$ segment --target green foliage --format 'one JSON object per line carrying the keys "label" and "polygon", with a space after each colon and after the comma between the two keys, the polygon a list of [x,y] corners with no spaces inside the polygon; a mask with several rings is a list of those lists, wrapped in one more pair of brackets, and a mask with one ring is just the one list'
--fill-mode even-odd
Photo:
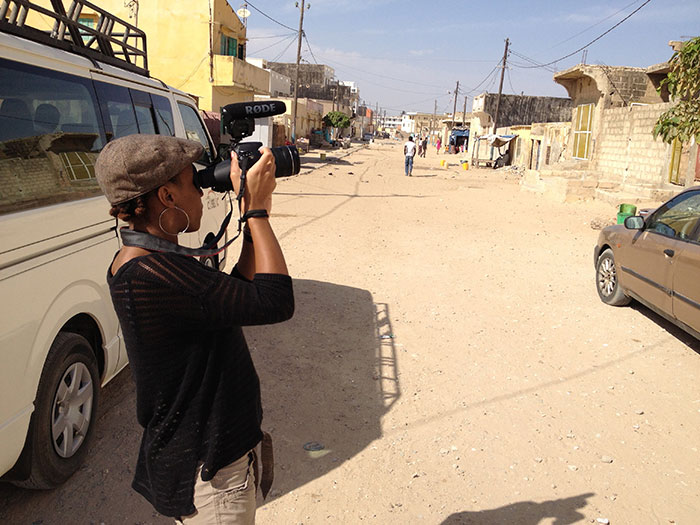
{"label": "green foliage", "polygon": [[330,127],[342,129],[349,127],[351,122],[349,117],[345,114],[339,111],[330,111],[327,115],[323,117],[323,122],[325,126]]}
{"label": "green foliage", "polygon": [[671,143],[676,138],[685,144],[693,137],[700,141],[700,36],[686,42],[682,50],[675,53],[670,61],[672,70],[662,82],[661,86],[667,86],[671,98],[676,104],[659,117],[653,131],[654,138],[660,136],[664,142]]}

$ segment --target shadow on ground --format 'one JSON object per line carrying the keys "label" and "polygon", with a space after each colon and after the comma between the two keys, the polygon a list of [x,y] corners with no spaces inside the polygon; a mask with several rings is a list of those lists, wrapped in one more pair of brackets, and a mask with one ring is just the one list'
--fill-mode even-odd
{"label": "shadow on ground", "polygon": [[635,310],[648,318],[662,328],[672,336],[676,338],[686,345],[691,349],[698,354],[700,354],[700,341],[699,341],[681,328],[674,324],[644,305],[636,301],[632,301],[630,306]]}
{"label": "shadow on ground", "polygon": [[[296,313],[292,320],[282,324],[245,329],[261,381],[265,414],[264,427],[273,434],[276,468],[273,489],[268,502],[339,467],[381,436],[381,418],[400,395],[397,374],[396,354],[387,305],[374,303],[369,291],[323,282],[295,279]],[[0,523],[27,524],[75,524],[108,523],[171,524],[172,520],[161,516],[130,487],[142,429],[136,422],[135,394],[130,371],[126,369],[102,390],[93,445],[82,468],[60,487],[50,491],[35,491],[20,489],[8,484],[0,484]],[[318,451],[306,451],[304,445],[311,442],[321,443],[325,448]]]}
{"label": "shadow on ground", "polygon": [[[271,430],[275,444],[276,471],[272,499],[297,488],[339,467],[381,436],[381,419],[400,395],[397,373],[396,352],[387,305],[373,302],[371,294],[365,290],[318,281],[294,280],[297,307],[293,320],[283,324],[246,330],[261,381],[266,428]],[[322,451],[305,450],[317,443],[323,446]]]}
{"label": "shadow on ground", "polygon": [[464,524],[487,525],[503,524],[518,525],[538,525],[543,519],[554,518],[553,525],[567,525],[582,521],[586,518],[579,510],[586,506],[588,498],[592,497],[594,493],[586,493],[581,495],[538,503],[531,501],[518,502],[494,509],[472,512],[468,511],[452,514],[440,525],[459,525]]}
{"label": "shadow on ground", "polygon": [[339,159],[329,156],[324,159],[317,157],[301,157],[300,161],[300,165],[302,169],[307,166],[321,164],[344,165],[353,165],[356,163],[352,163],[343,159]]}

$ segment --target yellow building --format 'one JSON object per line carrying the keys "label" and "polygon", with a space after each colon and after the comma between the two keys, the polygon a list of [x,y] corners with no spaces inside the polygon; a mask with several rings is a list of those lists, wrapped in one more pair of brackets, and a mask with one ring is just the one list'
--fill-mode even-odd
{"label": "yellow building", "polygon": [[[298,98],[296,132],[298,137],[309,137],[313,129],[319,130],[323,127],[324,106],[321,101],[305,98]],[[285,114],[274,117],[274,123],[285,127],[285,139],[289,140],[291,136],[291,118],[293,99],[276,97],[276,99],[285,102],[287,110]]]}
{"label": "yellow building", "polygon": [[[152,0],[146,1],[100,0],[100,7],[145,31],[147,39],[148,65],[151,75],[176,88],[198,97],[200,110],[219,111],[222,106],[228,103],[253,100],[255,94],[262,95],[269,94],[269,72],[245,62],[246,39],[246,28],[226,0],[169,0]],[[80,16],[80,22],[87,25],[97,22],[97,16],[84,8]]]}

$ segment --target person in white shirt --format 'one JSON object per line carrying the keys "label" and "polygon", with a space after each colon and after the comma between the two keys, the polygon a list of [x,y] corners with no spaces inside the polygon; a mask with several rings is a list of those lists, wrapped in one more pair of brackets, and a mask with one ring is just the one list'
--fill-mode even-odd
{"label": "person in white shirt", "polygon": [[405,176],[412,176],[413,162],[416,152],[416,145],[411,135],[408,140],[404,145],[405,165]]}

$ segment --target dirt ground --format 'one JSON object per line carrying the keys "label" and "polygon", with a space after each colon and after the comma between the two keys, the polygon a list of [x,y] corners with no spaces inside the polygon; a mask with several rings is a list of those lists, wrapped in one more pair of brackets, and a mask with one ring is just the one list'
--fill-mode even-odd
{"label": "dirt ground", "polygon": [[[435,150],[416,162],[413,178],[404,177],[401,144],[384,141],[278,183],[272,215],[295,282],[297,313],[285,324],[246,330],[262,383],[266,426],[275,439],[276,481],[270,498],[258,506],[258,524],[459,524],[608,523],[615,524],[700,523],[700,344],[641,306],[615,308],[602,305],[595,292],[592,252],[598,233],[589,226],[592,219],[614,217],[615,207],[598,202],[559,205],[520,190],[516,173],[439,167]],[[139,440],[131,375],[127,370],[106,387],[88,463],[60,489],[38,493],[0,485],[0,522],[11,524],[170,524],[129,488]],[[306,451],[304,444],[321,443],[323,450]]]}

